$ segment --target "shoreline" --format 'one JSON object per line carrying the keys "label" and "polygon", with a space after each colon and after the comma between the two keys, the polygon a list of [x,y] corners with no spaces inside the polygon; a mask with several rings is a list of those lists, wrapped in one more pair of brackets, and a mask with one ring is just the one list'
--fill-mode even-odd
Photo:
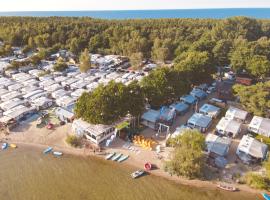
{"label": "shoreline", "polygon": [[[109,152],[107,150],[103,153],[94,153],[89,151],[88,149],[86,153],[85,150],[81,148],[76,148],[69,146],[62,146],[51,144],[45,144],[35,143],[20,141],[13,140],[10,138],[6,140],[7,139],[3,138],[2,137],[0,141],[4,141],[9,143],[13,143],[17,145],[17,148],[20,148],[20,146],[29,148],[34,149],[38,149],[42,150],[40,152],[46,148],[46,147],[51,146],[58,151],[62,151],[65,154],[74,156],[89,157],[89,156],[93,158],[100,159],[104,159],[105,152]],[[206,189],[217,190],[224,192],[227,192],[217,188],[217,183],[219,182],[204,180],[194,179],[192,180],[186,179],[182,177],[178,177],[174,175],[172,176],[167,173],[163,170],[159,168],[151,171],[150,174],[156,176],[156,177],[165,179],[169,181],[171,181],[177,184],[189,187],[194,187],[202,189]],[[234,184],[239,190],[240,193],[244,192],[252,194],[260,194],[261,191],[256,189],[250,188],[250,187],[246,185]],[[133,168],[137,168],[142,169],[143,167],[138,162],[134,162],[134,158],[133,160],[131,156],[129,159],[124,162],[122,166],[127,166]]]}

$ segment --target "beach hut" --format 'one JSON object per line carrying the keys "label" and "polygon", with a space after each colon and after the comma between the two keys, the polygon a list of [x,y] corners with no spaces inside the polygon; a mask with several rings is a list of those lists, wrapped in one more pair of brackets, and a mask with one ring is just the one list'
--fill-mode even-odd
{"label": "beach hut", "polygon": [[99,145],[103,142],[110,138],[111,138],[111,136],[115,134],[115,127],[112,125],[106,125],[98,124],[96,125],[88,123],[80,119],[76,119],[72,124],[72,128],[73,132],[77,135],[84,135],[87,139],[95,144]]}
{"label": "beach hut", "polygon": [[267,154],[268,148],[266,144],[262,143],[255,139],[247,135],[244,135],[239,144],[237,149],[236,153],[241,160],[245,163],[247,164],[260,162],[264,160],[265,160]]}
{"label": "beach hut", "polygon": [[178,115],[184,115],[187,111],[188,113],[189,107],[190,106],[185,103],[181,102],[176,102],[178,103],[174,103],[170,105],[171,110],[172,109],[176,109],[175,110]]}
{"label": "beach hut", "polygon": [[198,101],[194,96],[190,95],[185,95],[181,97],[180,100],[185,103],[189,105],[193,105],[196,104],[197,100]]}
{"label": "beach hut", "polygon": [[254,116],[249,125],[248,128],[249,131],[254,133],[268,137],[270,137],[270,119],[257,116]]}
{"label": "beach hut", "polygon": [[195,97],[199,100],[202,100],[206,98],[207,97],[207,93],[200,89],[196,88],[195,88],[190,92],[190,96],[191,95]]}
{"label": "beach hut", "polygon": [[231,137],[236,137],[241,131],[241,127],[242,123],[238,121],[224,117],[223,116],[216,126],[216,129],[219,134]]}
{"label": "beach hut", "polygon": [[248,115],[248,112],[245,111],[237,108],[235,107],[230,106],[225,115],[226,118],[233,119],[238,121],[245,122],[246,119]]}
{"label": "beach hut", "polygon": [[224,157],[228,155],[229,150],[231,142],[231,139],[229,138],[224,137],[220,137],[216,135],[212,134],[208,134],[206,137],[205,141],[208,153],[208,154],[212,154],[211,156],[217,157],[219,156]]}
{"label": "beach hut", "polygon": [[200,113],[204,115],[208,116],[212,118],[216,118],[220,113],[221,111],[221,109],[217,107],[210,104],[205,104],[199,109],[199,113]]}
{"label": "beach hut", "polygon": [[149,110],[148,110],[142,115],[141,120],[141,124],[142,124],[152,129],[156,130],[158,128],[157,126],[158,120],[160,113],[161,112],[151,109]]}
{"label": "beach hut", "polygon": [[191,127],[189,128],[194,128],[200,130],[202,132],[206,132],[207,130],[210,126],[212,122],[212,118],[204,115],[200,113],[195,113],[188,119],[187,124],[187,126]]}
{"label": "beach hut", "polygon": [[60,120],[67,123],[71,123],[74,119],[75,115],[74,117],[74,113],[69,111],[69,110],[59,107],[57,107],[54,111],[56,116],[60,119],[58,120]]}

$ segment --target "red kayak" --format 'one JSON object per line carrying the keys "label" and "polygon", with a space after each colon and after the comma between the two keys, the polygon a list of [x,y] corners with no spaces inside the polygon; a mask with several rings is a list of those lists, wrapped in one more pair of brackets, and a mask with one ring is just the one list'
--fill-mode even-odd
{"label": "red kayak", "polygon": [[153,168],[152,167],[151,163],[147,162],[148,163],[145,163],[144,167],[146,171],[149,171]]}

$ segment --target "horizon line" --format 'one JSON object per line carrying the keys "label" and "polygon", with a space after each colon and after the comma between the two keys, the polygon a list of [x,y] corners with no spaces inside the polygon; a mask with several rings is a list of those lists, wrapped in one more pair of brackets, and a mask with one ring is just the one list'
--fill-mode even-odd
{"label": "horizon line", "polygon": [[230,9],[241,9],[245,10],[252,9],[270,9],[270,7],[249,7],[251,8],[243,7],[228,7],[220,8],[222,7],[218,7],[214,8],[182,8],[156,9],[119,9],[111,10],[107,9],[103,10],[20,10],[22,11],[17,10],[11,11],[0,11],[0,13],[5,13],[22,12],[99,12],[116,11],[159,11],[182,10],[213,10]]}

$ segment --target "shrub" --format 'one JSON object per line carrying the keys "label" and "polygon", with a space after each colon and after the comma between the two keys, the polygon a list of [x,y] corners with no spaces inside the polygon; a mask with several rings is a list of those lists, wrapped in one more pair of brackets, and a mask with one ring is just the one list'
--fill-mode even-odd
{"label": "shrub", "polygon": [[74,147],[79,147],[81,145],[81,141],[80,138],[77,137],[73,135],[69,135],[68,137],[67,135],[66,141],[68,144]]}
{"label": "shrub", "polygon": [[245,180],[246,184],[253,188],[258,189],[263,189],[267,190],[270,189],[269,184],[269,179],[261,175],[252,173],[250,172],[245,175]]}

